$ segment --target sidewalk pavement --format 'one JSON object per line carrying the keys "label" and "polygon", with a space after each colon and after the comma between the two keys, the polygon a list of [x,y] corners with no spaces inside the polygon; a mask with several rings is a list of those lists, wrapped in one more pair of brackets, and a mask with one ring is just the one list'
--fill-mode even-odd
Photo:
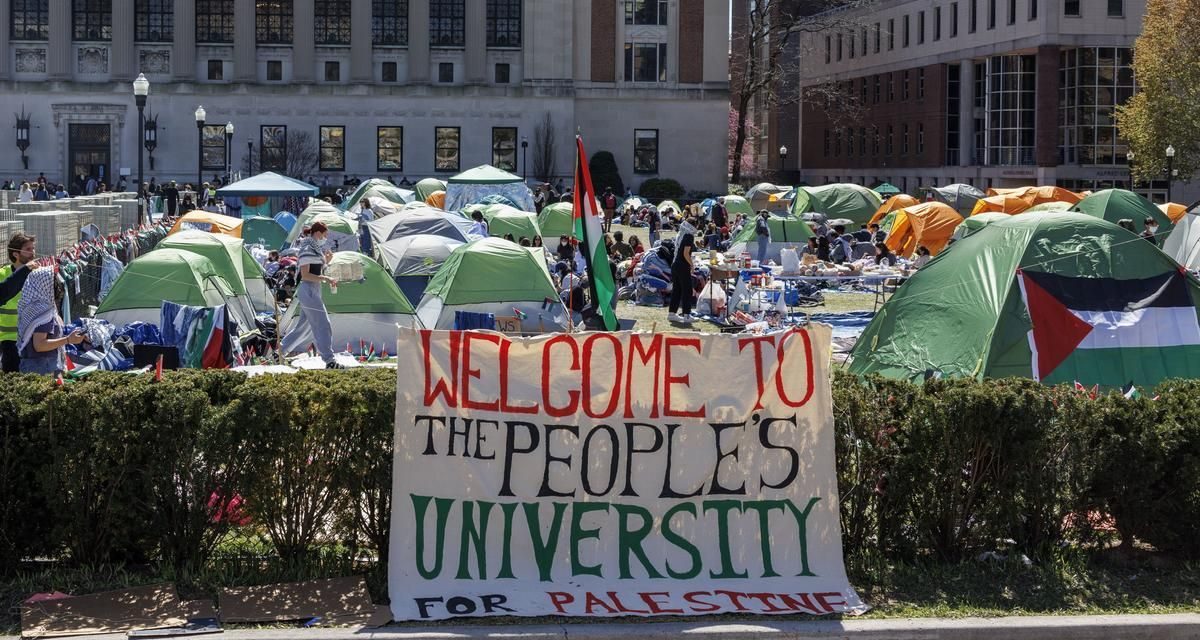
{"label": "sidewalk pavement", "polygon": [[[553,625],[409,625],[370,629],[336,628],[249,630],[233,629],[209,638],[216,640],[618,640],[681,638],[707,640],[836,640],[995,640],[1019,638],[1023,640],[1167,640],[1200,638],[1200,614],[1169,614],[1163,615],[1066,616],[1028,616],[999,618],[842,620],[838,621],[762,621],[733,623],[636,621]],[[124,640],[124,633],[91,637],[87,640]],[[16,639],[0,636],[0,640]]]}

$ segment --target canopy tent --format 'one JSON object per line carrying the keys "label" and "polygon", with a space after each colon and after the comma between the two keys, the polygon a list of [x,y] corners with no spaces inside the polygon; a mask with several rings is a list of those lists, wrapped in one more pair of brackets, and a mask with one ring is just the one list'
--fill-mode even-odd
{"label": "canopy tent", "polygon": [[520,333],[539,333],[565,331],[569,324],[569,316],[558,295],[546,269],[531,252],[516,244],[497,238],[489,238],[471,242],[454,250],[429,284],[416,312],[425,329],[454,329],[456,311],[493,314],[499,318],[509,318],[508,324],[521,326]]}
{"label": "canopy tent", "polygon": [[853,349],[849,370],[858,375],[874,374],[919,381],[930,375],[973,378],[1036,377],[1046,384],[1073,383],[1119,388],[1130,382],[1150,388],[1168,377],[1200,378],[1200,331],[1195,300],[1200,300],[1200,283],[1183,275],[1168,256],[1130,232],[1100,218],[1072,212],[1009,217],[970,234],[912,276],[878,312]]}
{"label": "canopy tent", "polygon": [[372,202],[373,207],[382,202],[389,202],[399,205],[407,204],[415,199],[415,192],[399,187],[386,180],[376,179],[370,179],[360,184],[341,204],[339,208],[350,213],[357,213],[361,208],[361,202],[365,197]]}
{"label": "canopy tent", "polygon": [[173,234],[185,230],[197,230],[227,235],[238,238],[242,237],[244,221],[242,219],[201,210],[193,210],[178,218],[173,225],[168,234]]}
{"label": "canopy tent", "polygon": [[769,183],[761,183],[749,188],[744,197],[755,211],[764,209],[775,210],[786,208],[786,202],[783,197],[793,189],[791,187],[779,186]]}
{"label": "canopy tent", "polygon": [[373,244],[377,245],[396,238],[425,234],[441,236],[464,243],[468,242],[473,222],[459,215],[425,206],[412,208],[397,214],[385,217],[369,223],[368,228]]}
{"label": "canopy tent", "polygon": [[889,183],[885,182],[871,188],[883,198],[889,198],[902,193],[900,189]]}
{"label": "canopy tent", "polygon": [[886,244],[890,250],[898,256],[907,257],[913,255],[918,247],[925,246],[936,257],[948,244],[956,228],[963,222],[964,218],[951,207],[941,202],[926,202],[897,211],[896,218],[886,239]]}
{"label": "canopy tent", "polygon": [[219,275],[216,268],[210,260],[194,252],[165,248],[152,251],[132,261],[117,280],[96,311],[95,317],[120,327],[137,321],[158,326],[161,321],[161,306],[164,301],[183,305],[213,307],[225,304],[235,296],[231,284]]}
{"label": "canopy tent", "polygon": [[286,245],[288,232],[281,224],[272,218],[264,217],[254,217],[243,220],[242,237],[248,244],[259,244],[270,250],[280,250]]}
{"label": "canopy tent", "polygon": [[[252,256],[245,250],[242,239],[200,231],[188,230],[167,237],[160,241],[155,250],[173,249],[190,252],[204,257],[211,262],[217,273],[229,284],[233,297],[228,302],[232,310],[236,310],[235,319],[248,328],[254,328],[253,322],[256,312],[273,309],[273,304],[262,270]],[[256,296],[249,295],[252,290]]]}
{"label": "canopy tent", "polygon": [[537,216],[533,213],[525,212],[503,204],[494,204],[488,206],[483,213],[487,221],[489,234],[493,237],[503,237],[509,233],[516,242],[525,237],[532,242],[533,238],[542,235]]}
{"label": "canopy tent", "polygon": [[791,213],[796,216],[809,212],[823,213],[830,218],[848,218],[855,224],[867,223],[882,204],[882,198],[875,192],[860,185],[849,183],[840,183],[814,187],[799,187],[792,204]]}
{"label": "canopy tent", "polygon": [[955,183],[941,187],[930,187],[929,192],[935,199],[950,206],[964,216],[970,215],[974,208],[977,201],[986,196],[983,191],[971,185],[959,183]]}
{"label": "canopy tent", "polygon": [[296,216],[290,212],[286,211],[280,211],[274,215],[273,219],[277,222],[289,233],[295,225],[297,220]]}
{"label": "canopy tent", "polygon": [[1143,197],[1130,191],[1119,189],[1108,189],[1096,192],[1084,198],[1074,205],[1073,210],[1107,220],[1114,224],[1123,219],[1131,220],[1136,231],[1140,232],[1144,230],[1144,219],[1149,218],[1156,220],[1160,228],[1157,232],[1158,238],[1165,238],[1174,225],[1167,214]]}
{"label": "canopy tent", "polygon": [[327,248],[332,252],[359,250],[358,227],[356,222],[345,217],[341,211],[327,202],[318,200],[309,205],[301,214],[287,237],[288,244],[294,243],[300,236],[304,229],[317,222],[325,224],[328,228],[328,241]]}
{"label": "canopy tent", "polygon": [[465,243],[438,235],[413,235],[394,239],[378,245],[377,252],[380,260],[409,300],[418,300],[422,298],[429,281],[453,251]]}
{"label": "canopy tent", "polygon": [[972,210],[972,215],[987,212],[996,212],[1012,214],[1018,214],[1038,204],[1049,202],[1068,202],[1076,205],[1083,197],[1074,192],[1056,186],[1038,186],[1007,189],[991,189],[987,191],[988,196],[978,200]]}
{"label": "canopy tent", "polygon": [[574,233],[573,203],[552,203],[544,207],[539,215],[538,221],[544,238],[548,237],[552,238],[564,235],[571,237]]}
{"label": "canopy tent", "polygon": [[318,188],[305,182],[272,172],[266,172],[244,179],[217,190],[218,196],[225,196],[248,197],[252,196],[275,197],[307,197],[316,196],[319,192]]}
{"label": "canopy tent", "polygon": [[[771,233],[771,240],[768,244],[767,258],[781,263],[780,251],[787,247],[798,247],[806,244],[809,237],[814,237],[814,233],[808,223],[794,217],[770,215],[767,222]],[[755,232],[754,220],[750,220],[731,241],[729,252],[735,254],[748,253],[757,259],[758,253],[757,238]]]}
{"label": "canopy tent", "polygon": [[879,224],[889,213],[920,204],[920,201],[913,197],[906,194],[898,194],[887,199],[880,206],[872,216],[868,222],[870,224]]}
{"label": "canopy tent", "polygon": [[414,190],[416,194],[416,198],[421,201],[426,201],[434,193],[440,191],[445,192],[447,186],[445,182],[435,178],[426,178],[421,180],[414,185]]}
{"label": "canopy tent", "polygon": [[953,239],[958,240],[994,222],[1010,219],[1011,215],[993,212],[980,214],[964,218],[954,232]]}
{"label": "canopy tent", "polygon": [[446,210],[457,211],[469,204],[477,203],[489,195],[499,195],[507,198],[522,210],[531,212],[536,211],[532,193],[521,177],[489,165],[481,165],[450,178],[446,187]]}
{"label": "canopy tent", "polygon": [[[417,327],[413,307],[386,271],[371,258],[356,252],[341,252],[334,254],[329,266],[358,264],[362,267],[363,279],[358,281],[339,281],[335,294],[327,284],[322,284],[322,299],[329,314],[335,350],[341,350],[347,344],[351,353],[361,354],[361,347],[375,347],[377,352],[387,347],[392,352],[396,343],[396,326]],[[301,312],[298,304],[293,304],[280,320],[279,330],[281,335],[288,335]],[[297,344],[308,345],[312,340],[304,339]]]}
{"label": "canopy tent", "polygon": [[1157,205],[1158,208],[1164,212],[1173,223],[1177,223],[1187,215],[1188,211],[1188,207],[1185,205],[1177,203],[1165,203]]}

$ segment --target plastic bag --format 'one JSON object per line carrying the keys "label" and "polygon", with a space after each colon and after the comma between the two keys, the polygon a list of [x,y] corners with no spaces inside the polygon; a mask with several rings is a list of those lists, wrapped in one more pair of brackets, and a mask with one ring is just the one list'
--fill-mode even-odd
{"label": "plastic bag", "polygon": [[800,270],[800,258],[795,248],[791,247],[785,247],[780,252],[782,268],[783,273],[790,274],[798,273]]}
{"label": "plastic bag", "polygon": [[723,288],[712,283],[709,283],[696,298],[696,310],[699,315],[724,315],[725,310],[727,303],[727,295]]}

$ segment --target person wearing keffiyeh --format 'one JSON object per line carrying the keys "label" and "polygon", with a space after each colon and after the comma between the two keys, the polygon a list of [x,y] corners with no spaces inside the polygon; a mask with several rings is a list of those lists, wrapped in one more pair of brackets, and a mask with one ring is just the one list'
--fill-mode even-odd
{"label": "person wearing keffiyeh", "polygon": [[56,280],[54,270],[47,268],[31,272],[25,282],[18,308],[18,349],[21,357],[20,372],[55,375],[63,372],[65,361],[65,345],[70,344],[75,345],[84,341],[84,335],[78,330],[64,336],[64,324],[58,312],[57,298],[63,294],[56,291]]}
{"label": "person wearing keffiyeh", "polygon": [[328,312],[324,305],[322,297],[322,285],[327,284],[333,289],[338,281],[322,273],[332,256],[325,250],[328,228],[322,222],[315,222],[298,245],[298,263],[301,277],[293,303],[300,307],[299,320],[281,340],[281,350],[286,354],[302,352],[308,344],[313,344],[329,369],[343,368],[334,359],[332,344],[332,330]]}

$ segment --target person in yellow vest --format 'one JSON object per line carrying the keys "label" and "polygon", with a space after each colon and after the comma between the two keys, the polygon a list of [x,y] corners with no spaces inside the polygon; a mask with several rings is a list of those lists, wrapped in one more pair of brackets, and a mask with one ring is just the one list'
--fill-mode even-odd
{"label": "person in yellow vest", "polygon": [[17,345],[18,317],[18,307],[23,286],[32,268],[32,263],[36,255],[36,244],[34,236],[16,232],[11,238],[7,246],[9,264],[0,265],[0,371],[11,373],[18,372],[20,360]]}

